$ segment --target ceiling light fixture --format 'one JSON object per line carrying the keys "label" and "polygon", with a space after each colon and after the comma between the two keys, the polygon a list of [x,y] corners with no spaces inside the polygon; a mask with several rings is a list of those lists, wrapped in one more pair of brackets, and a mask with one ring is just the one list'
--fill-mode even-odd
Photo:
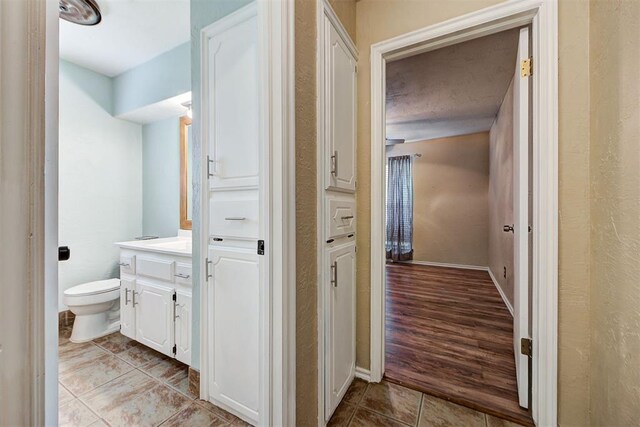
{"label": "ceiling light fixture", "polygon": [[90,26],[96,25],[101,22],[102,16],[98,5],[95,0],[59,0],[59,14],[60,18],[73,23],[81,25]]}

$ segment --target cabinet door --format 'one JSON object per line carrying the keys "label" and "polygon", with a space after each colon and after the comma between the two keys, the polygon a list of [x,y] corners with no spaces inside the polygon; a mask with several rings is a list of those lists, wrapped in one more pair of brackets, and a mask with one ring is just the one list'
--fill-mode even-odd
{"label": "cabinet door", "polygon": [[211,189],[231,190],[257,187],[259,178],[259,110],[257,17],[254,15],[212,36],[208,44],[208,59],[205,80],[210,93],[205,99],[205,110],[206,134],[209,138],[209,173],[213,175],[209,181]]}
{"label": "cabinet door", "polygon": [[259,302],[260,256],[248,249],[225,248],[213,246],[209,250],[210,269],[209,298],[209,352],[212,364],[210,371],[210,391],[212,399],[230,407],[256,422],[258,418],[259,390]]}
{"label": "cabinet door", "polygon": [[188,365],[191,365],[191,332],[192,310],[192,295],[181,291],[177,291],[176,295],[175,310],[175,329],[176,359]]}
{"label": "cabinet door", "polygon": [[326,362],[325,375],[325,418],[329,418],[339,404],[355,375],[355,281],[356,277],[355,252],[355,242],[346,245],[327,249],[328,253],[326,259],[330,262],[326,267],[328,280],[324,285],[329,291],[325,293],[327,305],[325,347]]}
{"label": "cabinet door", "polygon": [[133,293],[135,290],[135,279],[121,279],[120,294],[120,324],[121,328],[120,330],[122,334],[130,338],[134,339],[136,338],[135,317],[135,309],[133,305]]}
{"label": "cabinet door", "polygon": [[174,334],[174,322],[173,315],[174,311],[173,296],[174,289],[163,286],[137,280],[136,284],[135,303],[136,340],[145,345],[166,355],[173,356]]}
{"label": "cabinet door", "polygon": [[325,104],[325,133],[327,152],[326,188],[350,192],[355,192],[356,170],[355,164],[356,134],[356,62],[344,41],[327,18],[325,18],[326,33],[325,50],[326,65],[325,72],[326,97]]}

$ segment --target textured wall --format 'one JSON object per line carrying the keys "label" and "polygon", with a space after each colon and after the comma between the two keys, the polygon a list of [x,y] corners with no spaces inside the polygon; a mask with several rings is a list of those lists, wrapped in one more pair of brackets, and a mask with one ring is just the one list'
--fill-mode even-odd
{"label": "textured wall", "polygon": [[[560,0],[559,5],[559,259],[559,425],[588,425],[589,373],[589,329],[589,247],[589,74],[575,70],[586,70],[589,65],[589,2],[581,0]],[[370,336],[369,323],[370,283],[370,47],[374,43],[498,3],[494,0],[461,0],[452,2],[388,1],[362,0],[357,3],[357,45],[360,53],[358,83],[358,229],[357,233],[358,259],[357,365],[365,368],[369,368]]]}
{"label": "textured wall", "polygon": [[481,266],[488,266],[489,212],[488,203],[489,169],[489,133],[484,132],[418,142],[393,145],[387,149],[387,156],[420,153],[422,157],[415,157],[413,163],[414,207],[414,227],[413,244],[415,261],[422,261]]}
{"label": "textured wall", "polygon": [[64,311],[63,292],[67,289],[81,283],[119,276],[119,249],[113,244],[118,241],[131,240],[142,234],[142,133],[140,125],[114,118],[105,108],[105,100],[111,92],[111,80],[107,77],[67,62],[60,63],[59,142],[59,240],[61,245],[68,245],[73,253],[70,260],[59,264],[59,309]]}
{"label": "textured wall", "polygon": [[329,4],[330,4],[351,38],[355,44],[356,32],[356,0],[328,0]]}
{"label": "textured wall", "polygon": [[142,160],[143,182],[143,219],[142,230],[145,235],[153,235],[161,237],[168,237],[175,236],[179,228],[180,172],[180,153],[179,144],[180,140],[179,127],[180,117],[175,117],[142,126],[142,139],[143,147]]}
{"label": "textured wall", "polygon": [[590,11],[591,139],[591,317],[591,425],[636,426],[640,419],[640,79],[638,75],[640,52],[640,1],[592,1]]}
{"label": "textured wall", "polygon": [[[513,80],[505,95],[495,121],[490,130],[490,167],[489,190],[489,216],[490,220],[488,256],[490,270],[510,302],[513,304],[513,289],[514,242],[513,233],[505,233],[502,225],[514,223],[513,216]],[[504,275],[504,267],[506,267],[506,279]]]}

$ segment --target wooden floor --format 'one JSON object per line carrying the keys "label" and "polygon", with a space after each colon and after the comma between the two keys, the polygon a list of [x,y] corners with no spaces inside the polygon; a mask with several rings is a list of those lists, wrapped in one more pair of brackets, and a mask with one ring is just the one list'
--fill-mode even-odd
{"label": "wooden floor", "polygon": [[533,425],[529,413],[518,406],[512,338],[512,318],[487,272],[409,264],[386,264],[386,348],[385,376],[388,380],[480,411],[526,425]]}

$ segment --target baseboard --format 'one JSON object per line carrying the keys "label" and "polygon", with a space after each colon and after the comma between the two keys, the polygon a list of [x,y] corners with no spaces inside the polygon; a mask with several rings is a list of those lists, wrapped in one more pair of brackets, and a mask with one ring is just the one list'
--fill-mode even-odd
{"label": "baseboard", "polygon": [[480,270],[485,271],[489,268],[484,266],[467,265],[444,263],[422,261],[410,260],[412,261],[408,261],[396,262],[399,263],[405,263],[421,265],[433,266],[438,267],[453,268],[473,270]]}
{"label": "baseboard", "polygon": [[371,375],[370,370],[366,369],[356,366],[355,371],[355,377],[363,380],[369,382],[371,382]]}
{"label": "baseboard", "polygon": [[486,268],[492,280],[502,299],[509,311],[512,317],[513,317],[514,313],[513,307],[509,301],[489,267]]}
{"label": "baseboard", "polygon": [[189,367],[188,372],[188,388],[189,392],[196,396],[200,396],[200,372],[192,367]]}

